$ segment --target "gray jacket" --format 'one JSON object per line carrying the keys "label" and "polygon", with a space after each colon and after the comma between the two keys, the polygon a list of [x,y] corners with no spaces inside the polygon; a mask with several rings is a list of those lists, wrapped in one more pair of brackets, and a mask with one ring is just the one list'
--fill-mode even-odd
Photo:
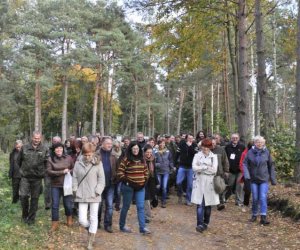
{"label": "gray jacket", "polygon": [[244,175],[245,179],[250,179],[252,183],[253,182],[259,184],[265,182],[271,181],[272,185],[276,185],[276,175],[274,165],[274,163],[271,156],[269,152],[265,147],[261,151],[254,146],[248,151],[243,163]]}
{"label": "gray jacket", "polygon": [[[96,156],[92,161],[92,162],[86,165],[82,160],[83,158],[82,156],[75,164],[73,171],[73,179],[72,181],[73,191],[75,194],[75,202],[101,202],[101,195],[104,189],[105,185],[105,179],[104,172],[102,164]],[[88,171],[89,172],[84,179],[83,178]],[[81,182],[82,179],[84,180]]]}
{"label": "gray jacket", "polygon": [[170,173],[170,168],[171,170],[174,166],[173,162],[173,158],[171,152],[167,149],[162,155],[159,151],[155,152],[155,168],[156,174],[163,174]]}

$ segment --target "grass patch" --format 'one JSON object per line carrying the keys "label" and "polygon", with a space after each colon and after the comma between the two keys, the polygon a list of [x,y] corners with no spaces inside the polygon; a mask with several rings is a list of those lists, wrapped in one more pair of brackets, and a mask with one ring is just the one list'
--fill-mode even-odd
{"label": "grass patch", "polygon": [[51,219],[50,216],[51,212],[44,210],[44,206],[43,195],[40,196],[39,203],[39,208],[37,213],[36,222],[34,225],[30,226],[21,222],[21,207],[20,203],[14,204],[11,203],[11,194],[12,192],[11,181],[8,177],[8,171],[9,167],[8,158],[8,154],[0,153],[0,236],[1,242],[0,249],[45,249],[49,238],[48,233],[50,226]]}

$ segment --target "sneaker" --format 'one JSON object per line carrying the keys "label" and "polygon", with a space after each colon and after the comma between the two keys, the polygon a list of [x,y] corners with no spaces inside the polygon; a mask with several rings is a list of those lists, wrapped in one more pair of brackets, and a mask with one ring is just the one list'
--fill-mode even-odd
{"label": "sneaker", "polygon": [[162,202],[161,206],[162,208],[166,208],[166,203],[164,202]]}
{"label": "sneaker", "polygon": [[105,226],[105,231],[109,233],[113,233],[112,227],[111,226],[107,226],[106,228]]}
{"label": "sneaker", "polygon": [[151,232],[149,229],[145,228],[139,232],[144,235],[148,235],[152,233]]}
{"label": "sneaker", "polygon": [[122,227],[124,228],[120,228],[120,231],[124,233],[132,233],[132,230],[131,229],[127,227]]}
{"label": "sneaker", "polygon": [[225,209],[225,205],[224,204],[221,204],[217,205],[217,210],[220,211],[224,209]]}

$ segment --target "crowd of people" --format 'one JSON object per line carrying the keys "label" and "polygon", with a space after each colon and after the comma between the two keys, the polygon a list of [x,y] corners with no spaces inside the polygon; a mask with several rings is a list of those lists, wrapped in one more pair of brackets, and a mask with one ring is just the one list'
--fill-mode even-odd
{"label": "crowd of people", "polygon": [[[252,193],[252,213],[250,221],[255,222],[260,214],[260,225],[266,225],[270,223],[267,219],[267,197],[269,181],[272,185],[276,185],[276,179],[274,165],[271,155],[265,145],[265,138],[256,135],[248,144],[246,148],[236,132],[232,134],[230,140],[226,143],[218,133],[208,137],[200,130],[195,137],[189,133],[176,136],[165,135],[145,140],[143,133],[139,132],[134,140],[126,136],[120,142],[109,136],[102,136],[97,135],[79,138],[71,137],[63,143],[60,137],[56,136],[52,138],[52,145],[48,149],[42,142],[42,133],[34,132],[30,142],[23,146],[23,142],[17,139],[15,146],[10,155],[10,164],[9,175],[12,180],[12,203],[20,201],[22,209],[22,221],[30,225],[35,223],[39,197],[44,187],[45,209],[51,209],[52,223],[50,231],[55,232],[59,226],[59,206],[62,198],[66,219],[67,226],[72,226],[74,216],[78,216],[81,231],[88,234],[87,249],[93,249],[93,244],[97,230],[103,226],[104,230],[109,233],[113,233],[112,220],[114,210],[120,211],[119,222],[119,230],[124,233],[133,232],[126,224],[127,214],[131,204],[135,204],[140,233],[144,235],[152,234],[150,230],[146,225],[151,222],[151,210],[160,204],[161,208],[167,208],[170,191],[174,186],[177,191],[178,203],[189,206],[196,205],[196,231],[201,233],[208,229],[211,214],[212,206],[216,206],[219,211],[225,209],[227,200],[234,194],[235,204],[244,210],[248,204]],[[216,189],[215,177],[220,177],[227,185],[223,190]]]}

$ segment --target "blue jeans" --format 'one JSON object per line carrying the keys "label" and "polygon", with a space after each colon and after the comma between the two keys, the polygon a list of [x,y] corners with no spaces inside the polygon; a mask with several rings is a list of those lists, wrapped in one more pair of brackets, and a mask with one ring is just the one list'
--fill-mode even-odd
{"label": "blue jeans", "polygon": [[134,189],[130,187],[125,184],[122,184],[121,188],[121,192],[123,196],[123,203],[120,215],[119,224],[119,226],[121,230],[125,227],[127,214],[131,204],[133,196],[135,197],[137,211],[137,215],[139,224],[139,228],[140,232],[143,232],[145,225],[144,203],[145,199],[145,188],[142,188],[142,189],[138,191],[134,191]]}
{"label": "blue jeans", "polygon": [[180,165],[178,171],[177,176],[176,183],[178,191],[178,196],[182,196],[183,191],[182,188],[182,182],[183,182],[186,177],[187,179],[187,184],[186,197],[186,201],[189,202],[191,201],[192,184],[193,178],[193,170],[191,169],[187,169],[181,166]]}
{"label": "blue jeans", "polygon": [[203,196],[202,204],[201,205],[197,205],[197,226],[205,224],[208,225],[210,221],[211,210],[211,206],[205,206],[205,201]]}
{"label": "blue jeans", "polygon": [[122,183],[120,182],[116,184],[115,187],[114,195],[115,201],[115,208],[120,208],[121,198],[121,185]]}
{"label": "blue jeans", "polygon": [[258,205],[260,205],[260,215],[267,215],[267,198],[268,188],[268,184],[269,183],[265,182],[260,184],[252,183],[251,182],[252,201],[252,215],[257,216],[258,214]]}
{"label": "blue jeans", "polygon": [[52,203],[52,221],[59,221],[59,207],[61,195],[63,198],[63,203],[65,211],[65,215],[68,216],[72,216],[73,201],[73,197],[72,195],[64,196],[63,193],[63,187],[51,187]]}
{"label": "blue jeans", "polygon": [[164,203],[166,201],[167,193],[167,186],[169,177],[169,173],[164,173],[166,174],[157,174],[157,179],[160,186],[159,190],[161,187],[162,189],[162,202]]}
{"label": "blue jeans", "polygon": [[112,226],[113,207],[113,201],[114,195],[115,185],[111,185],[105,188],[102,194],[102,200],[100,204],[98,212],[98,217],[99,223],[100,225],[101,219],[103,204],[105,201],[105,207],[104,224],[104,228],[107,228],[108,226]]}

